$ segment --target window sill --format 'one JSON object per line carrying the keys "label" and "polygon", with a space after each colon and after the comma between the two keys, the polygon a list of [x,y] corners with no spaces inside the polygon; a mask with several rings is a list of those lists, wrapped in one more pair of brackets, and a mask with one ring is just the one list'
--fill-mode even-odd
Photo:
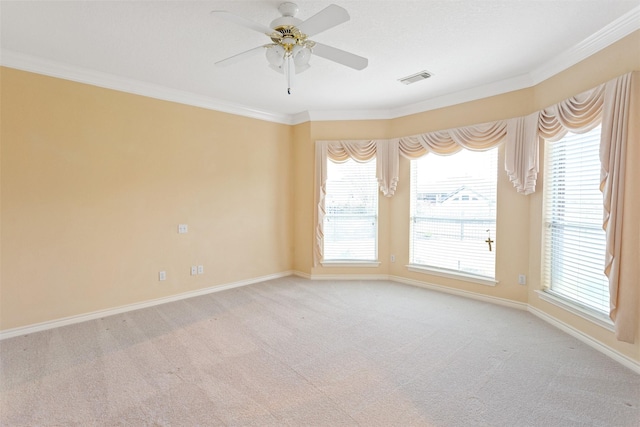
{"label": "window sill", "polygon": [[497,280],[475,275],[447,270],[436,269],[436,268],[410,264],[406,266],[409,271],[432,275],[454,279],[488,286],[495,286],[499,283]]}
{"label": "window sill", "polygon": [[581,305],[574,303],[569,300],[544,290],[535,290],[539,298],[545,301],[561,308],[610,331],[615,332],[615,328],[613,322],[605,315],[581,306]]}
{"label": "window sill", "polygon": [[326,267],[333,268],[338,267],[361,268],[361,267],[368,268],[372,268],[379,267],[381,263],[378,261],[345,261],[336,260],[332,261],[321,261],[321,266]]}

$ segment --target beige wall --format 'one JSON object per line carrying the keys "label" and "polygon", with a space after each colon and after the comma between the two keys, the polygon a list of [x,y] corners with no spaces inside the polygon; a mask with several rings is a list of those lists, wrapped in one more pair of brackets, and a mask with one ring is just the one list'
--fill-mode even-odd
{"label": "beige wall", "polygon": [[[1,148],[2,152],[2,250],[1,329],[7,329],[152,299],[193,290],[289,271],[292,265],[293,226],[292,215],[292,132],[290,127],[114,91],[10,69],[2,68]],[[204,275],[190,276],[190,265],[204,265]],[[189,224],[188,234],[177,234],[178,223]],[[158,271],[165,270],[169,279],[158,282]]]}
{"label": "beige wall", "polygon": [[[618,76],[634,70],[640,70],[640,30],[614,45],[596,54],[566,71],[543,82],[535,88],[535,101],[536,109],[543,108],[575,94],[582,92]],[[545,183],[540,179],[538,185],[539,191],[530,196],[530,282],[528,300],[530,305],[542,311],[635,360],[640,362],[640,337],[636,334],[635,345],[617,341],[613,333],[554,306],[540,299],[535,291],[541,288],[542,250],[541,232],[542,228],[542,189]],[[625,221],[624,235],[626,239],[634,239],[635,243],[628,245],[623,256],[635,266],[634,278],[640,283],[640,245],[638,241],[640,234],[640,193],[637,186],[640,181],[640,169],[636,166],[640,160],[640,88],[636,80],[632,96],[632,105],[627,156],[627,167],[624,217]],[[544,146],[540,147],[540,162],[544,163]],[[638,330],[640,333],[640,317],[638,317]],[[635,251],[628,250],[630,246],[635,247]]]}
{"label": "beige wall", "polygon": [[[348,274],[361,276],[380,274],[418,281],[529,304],[632,359],[640,362],[640,338],[633,345],[616,341],[613,333],[539,299],[535,291],[540,289],[542,213],[542,175],[544,171],[540,170],[537,192],[529,196],[520,195],[513,188],[502,167],[499,171],[496,246],[496,277],[499,283],[493,287],[407,271],[409,255],[409,161],[401,157],[399,185],[395,195],[389,199],[380,196],[379,228],[379,258],[382,264],[377,268],[316,268],[295,266],[299,271],[310,271],[314,277]],[[346,122],[341,121],[312,123],[311,136],[303,142],[310,145],[317,139],[378,139],[403,136],[521,116],[553,104],[632,70],[640,70],[640,32],[636,32],[582,62],[534,87],[436,110],[390,120]],[[625,212],[640,212],[640,203],[637,190],[628,189],[628,205]],[[638,119],[632,123],[635,148],[629,151],[630,161],[638,161]],[[296,249],[304,248],[310,253],[313,243],[313,233],[307,233],[308,239],[297,239]],[[313,217],[313,203],[304,203],[296,214],[305,213],[309,217]],[[518,274],[527,274],[528,286],[517,285]],[[631,177],[634,182],[640,182],[639,168],[630,168],[636,175]],[[504,165],[504,147],[500,147],[499,165]],[[308,168],[298,165],[307,175],[312,173],[312,166],[310,162]],[[396,263],[389,263],[390,254],[396,255]],[[627,232],[638,234],[637,225]],[[634,102],[640,103],[637,87]],[[638,251],[626,255],[638,258]],[[639,218],[631,220],[634,225],[640,222]],[[639,117],[636,108],[633,117]]]}
{"label": "beige wall", "polygon": [[[635,33],[579,64],[534,87],[471,102],[391,120],[309,122],[294,126],[278,125],[2,68],[1,189],[2,258],[1,329],[6,329],[226,283],[292,270],[314,276],[348,274],[394,276],[529,304],[635,360],[640,362],[640,339],[634,345],[617,342],[612,333],[540,300],[535,292],[540,287],[541,179],[536,193],[528,197],[517,194],[501,169],[498,183],[497,286],[491,287],[407,271],[409,236],[409,161],[401,158],[399,186],[394,198],[379,197],[379,268],[326,268],[313,266],[314,164],[314,141],[324,139],[375,139],[402,136],[524,115],[632,70],[640,70],[640,32]],[[189,265],[204,264],[204,276],[189,277]],[[188,235],[176,234],[177,223],[189,223]],[[636,190],[627,209],[640,209]],[[167,270],[169,280],[157,282],[158,270]],[[527,274],[528,286],[517,285],[517,275]],[[634,123],[636,145],[639,124]],[[637,87],[634,102],[640,101]],[[638,157],[637,147],[629,154]],[[500,148],[500,165],[505,154]],[[388,262],[393,253],[397,262]]]}
{"label": "beige wall", "polygon": [[[390,136],[390,122],[386,120],[361,120],[357,121],[330,121],[312,122],[310,128],[310,135],[309,142],[314,146],[316,140],[359,139],[363,140],[385,138]],[[378,257],[381,262],[380,267],[370,268],[326,268],[319,265],[314,268],[312,263],[310,270],[311,275],[340,275],[344,274],[371,275],[388,275],[389,244],[389,200],[380,194],[378,209]],[[313,234],[312,239],[304,244],[305,249],[309,247],[313,256]],[[313,179],[314,167],[312,166],[307,168]],[[313,209],[313,199],[311,207]],[[313,220],[313,210],[311,214]]]}
{"label": "beige wall", "polygon": [[294,244],[293,270],[309,275],[311,271],[313,253],[311,243],[313,236],[313,227],[314,173],[314,157],[315,153],[310,131],[310,123],[308,122],[293,127],[293,180],[294,196],[293,200]]}

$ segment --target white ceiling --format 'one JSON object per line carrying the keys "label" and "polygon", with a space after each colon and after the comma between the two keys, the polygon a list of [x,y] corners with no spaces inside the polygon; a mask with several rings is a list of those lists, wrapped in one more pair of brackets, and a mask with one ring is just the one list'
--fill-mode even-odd
{"label": "white ceiling", "polygon": [[[312,57],[310,70],[298,75],[291,95],[287,95],[284,77],[268,68],[264,55],[258,54],[230,67],[216,67],[214,62],[270,41],[264,35],[211,16],[211,10],[227,10],[266,25],[279,16],[279,0],[248,1],[0,1],[2,64],[13,67],[161,98],[285,123],[339,118],[391,118],[531,86],[603,48],[640,27],[640,0],[478,0],[372,1],[358,0],[298,1],[298,18],[306,19],[333,2],[347,9],[352,19],[311,39],[369,58],[369,65],[364,71],[356,71],[319,57]],[[397,79],[427,69],[434,77],[411,85],[400,84]]]}

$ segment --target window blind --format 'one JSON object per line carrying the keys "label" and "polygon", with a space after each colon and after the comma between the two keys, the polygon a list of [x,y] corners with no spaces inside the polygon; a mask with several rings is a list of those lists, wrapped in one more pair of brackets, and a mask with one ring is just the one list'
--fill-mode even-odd
{"label": "window blind", "polygon": [[327,161],[327,174],[325,204],[324,231],[324,261],[377,261],[378,184],[376,174],[376,158],[365,163],[356,162],[352,159],[342,163]]}
{"label": "window blind", "polygon": [[[497,147],[488,151],[478,152],[462,150],[455,154],[447,156],[440,156],[432,153],[411,161],[411,203],[410,260],[411,264],[480,276],[486,278],[495,278],[496,218]],[[488,242],[489,236],[493,242],[490,251]]]}
{"label": "window blind", "polygon": [[545,285],[551,292],[603,313],[609,313],[609,292],[608,281],[604,273],[606,238],[602,225],[603,219],[603,198],[599,189],[600,181],[600,167],[599,152],[601,131],[599,126],[586,134],[567,134],[561,141],[545,143],[545,188],[544,195],[545,211]]}

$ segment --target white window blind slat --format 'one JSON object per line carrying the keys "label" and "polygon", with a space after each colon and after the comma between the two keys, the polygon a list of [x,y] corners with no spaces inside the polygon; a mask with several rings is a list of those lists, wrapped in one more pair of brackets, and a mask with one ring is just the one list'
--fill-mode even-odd
{"label": "white window blind slat", "polygon": [[545,143],[545,183],[544,201],[545,231],[545,257],[544,278],[546,287],[553,293],[561,297],[566,298],[596,311],[607,314],[609,310],[609,291],[607,278],[604,274],[605,246],[605,233],[602,228],[602,217],[603,209],[602,194],[599,189],[600,181],[600,163],[599,158],[600,126],[591,131],[580,135],[569,133],[560,141]]}
{"label": "white window blind slat", "polygon": [[[496,211],[497,148],[483,152],[475,152],[464,150],[449,156],[430,154],[411,161],[411,217],[410,260],[411,264],[469,274],[491,279],[495,278],[495,263],[496,235],[495,231]],[[491,252],[486,240],[490,236],[493,241]]]}
{"label": "white window blind slat", "polygon": [[365,163],[360,163],[350,159],[343,163],[338,163],[328,160],[325,203],[324,232],[324,261],[377,261],[378,182],[376,176],[376,163],[375,159]]}

